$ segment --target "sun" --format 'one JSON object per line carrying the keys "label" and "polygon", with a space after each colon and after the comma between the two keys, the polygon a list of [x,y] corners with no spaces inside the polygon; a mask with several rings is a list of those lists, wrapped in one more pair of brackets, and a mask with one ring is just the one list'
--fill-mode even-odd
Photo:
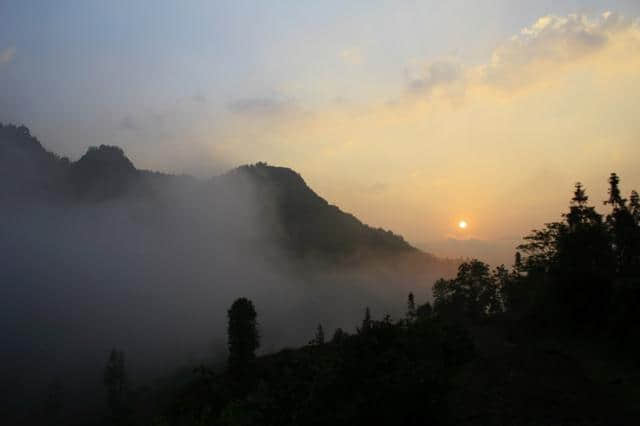
{"label": "sun", "polygon": [[458,227],[461,229],[466,229],[468,227],[468,223],[464,220],[460,220],[458,223]]}

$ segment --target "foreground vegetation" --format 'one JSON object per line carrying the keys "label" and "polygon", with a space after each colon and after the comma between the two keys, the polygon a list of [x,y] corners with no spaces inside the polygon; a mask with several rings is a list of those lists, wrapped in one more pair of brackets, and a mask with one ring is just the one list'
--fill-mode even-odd
{"label": "foreground vegetation", "polygon": [[[387,316],[374,321],[367,307],[362,322],[353,335],[338,329],[327,339],[321,325],[308,346],[255,358],[259,342],[256,311],[250,300],[241,298],[229,309],[229,361],[225,366],[203,366],[195,370],[192,378],[166,395],[151,418],[157,424],[183,425],[200,424],[222,425],[471,424],[485,425],[520,424],[635,424],[640,418],[640,364],[639,304],[640,300],[640,203],[636,191],[625,201],[618,190],[618,176],[611,174],[608,204],[612,210],[604,217],[589,205],[583,186],[577,183],[572,201],[562,220],[533,231],[519,248],[512,269],[501,266],[493,270],[477,259],[462,264],[455,279],[438,281],[433,288],[433,303],[416,304],[413,294],[408,296],[406,317],[394,320]],[[113,406],[113,422],[123,424],[136,422],[135,407]]]}
{"label": "foreground vegetation", "polygon": [[307,346],[258,357],[254,356],[260,342],[257,313],[252,301],[240,297],[228,310],[229,361],[220,365],[204,365],[149,395],[128,391],[123,354],[114,349],[104,374],[110,412],[108,422],[115,424],[196,425],[412,425],[435,424],[492,425],[634,425],[640,420],[640,230],[640,198],[634,190],[627,201],[620,195],[618,176],[611,174],[606,217],[589,204],[583,185],[576,184],[574,195],[562,220],[533,231],[519,248],[512,268],[494,268],[474,259],[460,265],[457,277],[434,284],[432,303],[417,303],[410,293],[405,317],[374,319],[367,307],[357,331],[351,335],[337,328],[329,339],[321,325]]}

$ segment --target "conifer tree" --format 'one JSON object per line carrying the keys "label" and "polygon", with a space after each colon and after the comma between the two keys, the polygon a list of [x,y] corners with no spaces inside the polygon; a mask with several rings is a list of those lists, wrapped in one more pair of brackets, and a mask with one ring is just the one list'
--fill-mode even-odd
{"label": "conifer tree", "polygon": [[343,328],[337,328],[334,332],[333,336],[331,341],[334,343],[340,343],[347,337],[347,333],[346,333],[341,329]]}
{"label": "conifer tree", "polygon": [[609,190],[608,188],[609,199],[603,203],[608,204],[612,206],[614,210],[626,207],[625,206],[626,200],[622,198],[620,193],[619,184],[620,180],[616,173],[611,173],[608,181],[609,183]]}
{"label": "conifer tree", "polygon": [[369,307],[366,307],[365,311],[365,315],[363,320],[362,323],[361,332],[368,332],[371,328],[372,323],[370,311]]}
{"label": "conifer tree", "polygon": [[[637,249],[637,223],[634,217],[633,210],[634,206],[627,207],[626,200],[621,197],[619,187],[620,180],[616,173],[612,173],[609,179],[609,199],[603,203],[612,205],[612,212],[607,215],[606,222],[612,236],[613,248],[616,258],[617,268],[618,272],[628,273]],[[631,203],[637,203],[637,200]]]}
{"label": "conifer tree", "polygon": [[407,321],[412,322],[415,320],[416,316],[416,306],[414,296],[412,292],[410,292],[408,296],[407,303],[407,311],[406,315]]}
{"label": "conifer tree", "polygon": [[520,271],[522,268],[522,257],[520,251],[516,251],[514,259],[514,268],[516,271]]}
{"label": "conifer tree", "polygon": [[314,340],[315,345],[323,345],[325,342],[325,336],[323,328],[321,324],[318,324]]}
{"label": "conifer tree", "polygon": [[629,207],[635,222],[636,226],[640,225],[640,197],[637,191],[633,190],[634,191],[631,191]]}
{"label": "conifer tree", "polygon": [[229,367],[233,370],[242,368],[250,361],[255,358],[255,352],[259,346],[259,335],[257,325],[257,314],[253,304],[248,298],[238,298],[232,305],[228,312],[228,338],[229,360]]}

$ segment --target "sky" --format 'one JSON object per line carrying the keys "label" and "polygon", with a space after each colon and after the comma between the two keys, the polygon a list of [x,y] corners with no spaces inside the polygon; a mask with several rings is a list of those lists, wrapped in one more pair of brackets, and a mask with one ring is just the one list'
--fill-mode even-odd
{"label": "sky", "polygon": [[[238,165],[260,161],[295,168],[318,194],[373,226],[392,229],[414,244],[442,255],[484,256],[491,262],[507,261],[518,239],[532,229],[557,218],[567,205],[574,182],[582,180],[597,207],[606,196],[606,179],[613,170],[621,176],[623,192],[640,188],[640,5],[639,1],[468,1],[238,1],[0,1],[0,122],[25,123],[49,150],[77,160],[90,145],[120,145],[139,168],[211,177]],[[469,223],[465,230],[456,226],[461,219]]]}

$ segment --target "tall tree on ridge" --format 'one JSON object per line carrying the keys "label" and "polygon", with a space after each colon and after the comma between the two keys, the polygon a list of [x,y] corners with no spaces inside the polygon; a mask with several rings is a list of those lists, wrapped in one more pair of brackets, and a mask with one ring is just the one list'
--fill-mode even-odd
{"label": "tall tree on ridge", "polygon": [[619,184],[620,180],[616,173],[611,173],[609,180],[609,199],[603,203],[608,204],[612,206],[612,212],[607,215],[606,222],[611,232],[614,252],[616,257],[617,271],[623,274],[628,274],[635,255],[637,251],[637,241],[638,237],[637,222],[635,221],[633,211],[626,204],[627,200],[621,197],[620,193]]}
{"label": "tall tree on ridge", "polygon": [[253,304],[249,299],[243,297],[235,300],[228,311],[228,338],[229,360],[229,367],[231,371],[237,371],[243,369],[251,361],[255,358],[255,352],[260,346],[257,324],[257,314]]}

